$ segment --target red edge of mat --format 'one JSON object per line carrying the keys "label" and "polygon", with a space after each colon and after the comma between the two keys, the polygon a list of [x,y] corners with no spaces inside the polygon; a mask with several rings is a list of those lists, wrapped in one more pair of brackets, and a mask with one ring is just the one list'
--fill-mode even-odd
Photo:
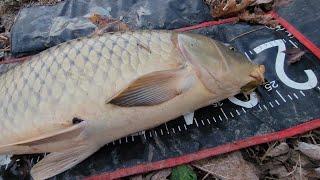
{"label": "red edge of mat", "polygon": [[245,139],[222,145],[212,148],[205,149],[194,153],[189,154],[160,161],[143,164],[137,165],[133,167],[125,168],[117,170],[113,172],[96,175],[86,178],[86,180],[91,180],[114,179],[120,178],[122,177],[149,171],[176,166],[194,161],[225,153],[237,150],[255,145],[277,140],[283,139],[307,132],[320,127],[320,119],[316,119],[281,131],[250,137]]}
{"label": "red edge of mat", "polygon": [[[97,180],[116,179],[127,176],[150,171],[171,167],[192,162],[193,161],[202,159],[221,154],[241,149],[255,145],[261,144],[269,142],[283,139],[307,132],[316,128],[320,128],[320,119],[315,119],[310,121],[309,121],[287,129],[281,131],[259,135],[240,140],[230,143],[222,145],[212,148],[201,150],[197,152],[188,154],[181,156],[155,162],[137,165],[133,167],[119,169],[115,171],[91,176],[86,178],[86,180]],[[320,49],[315,45],[306,37],[287,21],[279,16],[276,12],[271,12],[271,15],[287,30],[315,55],[320,60]],[[237,18],[228,18],[228,19],[217,21],[211,21],[188,27],[180,28],[175,31],[182,32],[217,25],[229,23],[236,22]]]}

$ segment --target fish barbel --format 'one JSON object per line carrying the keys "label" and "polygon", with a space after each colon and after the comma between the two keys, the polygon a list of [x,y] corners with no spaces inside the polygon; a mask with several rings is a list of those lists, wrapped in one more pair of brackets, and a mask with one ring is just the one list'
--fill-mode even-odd
{"label": "fish barbel", "polygon": [[156,126],[189,112],[234,95],[245,89],[250,90],[263,82],[264,66],[251,63],[242,54],[233,51],[217,41],[201,35],[168,31],[129,31],[82,38],[66,42],[46,50],[34,56],[30,60],[17,65],[0,76],[0,154],[25,154],[51,152],[32,168],[31,173],[34,179],[45,179],[60,173],[72,167],[85,159],[107,143],[130,134]]}

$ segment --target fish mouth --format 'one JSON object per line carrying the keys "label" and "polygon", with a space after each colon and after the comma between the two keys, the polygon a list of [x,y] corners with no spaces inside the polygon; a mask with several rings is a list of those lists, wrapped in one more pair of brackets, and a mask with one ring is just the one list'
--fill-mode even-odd
{"label": "fish mouth", "polygon": [[253,78],[259,83],[260,83],[260,85],[264,83],[265,81],[264,75],[265,71],[265,66],[263,65],[258,65],[258,67],[254,68],[254,69],[250,74],[249,76]]}
{"label": "fish mouth", "polygon": [[265,74],[265,66],[263,65],[258,65],[257,67],[253,69],[249,75],[253,80],[248,83],[245,85],[241,87],[241,93],[245,94],[249,94],[254,91],[257,87],[265,83],[264,72]]}

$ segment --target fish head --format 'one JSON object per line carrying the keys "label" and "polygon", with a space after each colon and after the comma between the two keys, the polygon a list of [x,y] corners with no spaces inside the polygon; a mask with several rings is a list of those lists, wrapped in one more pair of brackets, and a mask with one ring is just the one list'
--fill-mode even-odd
{"label": "fish head", "polygon": [[206,88],[214,94],[223,92],[229,94],[235,94],[240,92],[249,93],[264,82],[264,77],[265,67],[262,65],[255,64],[248,60],[244,55],[237,51],[226,46],[222,43],[202,35],[194,34],[182,33],[178,35],[178,45],[183,57],[191,64],[192,68],[196,71],[197,75]]}

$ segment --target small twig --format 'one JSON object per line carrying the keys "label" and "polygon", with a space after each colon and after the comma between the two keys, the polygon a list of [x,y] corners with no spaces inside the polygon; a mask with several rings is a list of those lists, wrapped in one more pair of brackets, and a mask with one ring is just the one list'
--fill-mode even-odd
{"label": "small twig", "polygon": [[0,51],[9,52],[10,51],[10,47],[5,47],[7,48],[0,49]]}
{"label": "small twig", "polygon": [[237,36],[236,36],[230,40],[228,41],[230,42],[234,41],[234,40],[243,36],[251,33],[262,29],[265,28],[264,26],[262,27],[248,31]]}
{"label": "small twig", "polygon": [[265,177],[265,179],[276,180],[280,179],[279,178],[267,177]]}
{"label": "small twig", "polygon": [[267,150],[263,156],[261,157],[261,161],[264,161],[270,151],[274,148],[277,143],[276,141],[272,146],[269,146]]}
{"label": "small twig", "polygon": [[207,173],[202,179],[203,180],[205,180],[210,174],[211,173]]}
{"label": "small twig", "polygon": [[221,179],[231,179],[224,176],[218,174],[209,170],[194,164],[191,165],[201,170],[211,174]]}
{"label": "small twig", "polygon": [[2,61],[0,61],[0,65],[3,64],[9,64],[13,63],[22,62],[28,60],[32,59],[31,58],[31,56],[25,56],[27,57],[17,58],[9,58]]}
{"label": "small twig", "polygon": [[317,144],[316,140],[314,139],[313,134],[309,134],[312,135],[310,137],[312,140],[313,144]]}
{"label": "small twig", "polygon": [[285,176],[283,177],[287,177],[292,175],[296,170],[298,166],[298,161],[291,172],[290,172]]}
{"label": "small twig", "polygon": [[302,172],[301,163],[300,152],[299,155],[299,170],[300,180],[302,180]]}
{"label": "small twig", "polygon": [[0,39],[6,41],[10,40],[9,39],[9,38],[3,35],[0,35]]}

